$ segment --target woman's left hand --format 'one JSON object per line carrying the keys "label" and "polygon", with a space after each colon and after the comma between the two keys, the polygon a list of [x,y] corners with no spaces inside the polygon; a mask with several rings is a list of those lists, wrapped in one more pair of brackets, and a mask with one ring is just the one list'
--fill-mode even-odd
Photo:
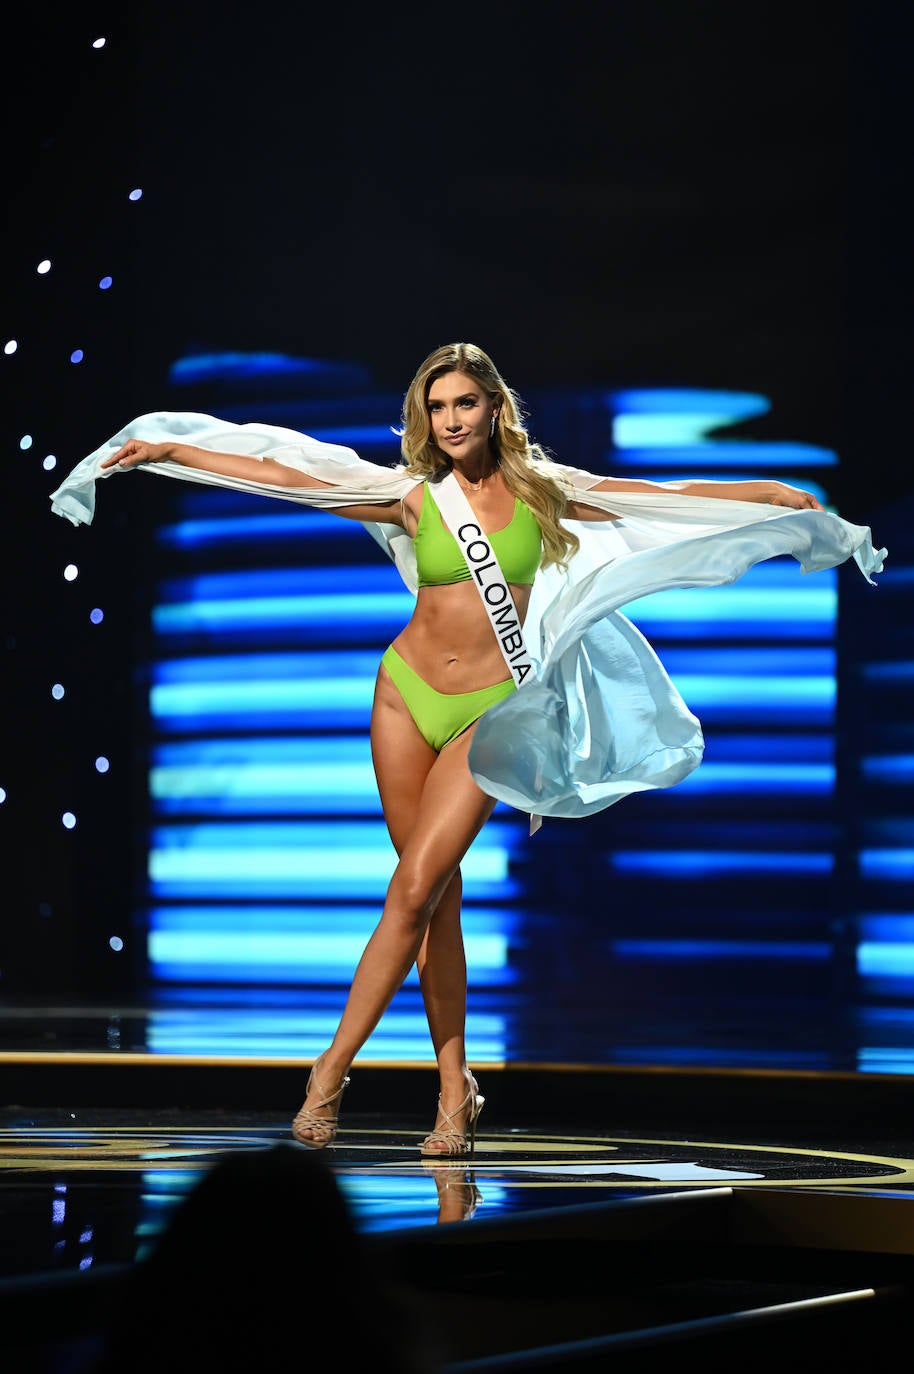
{"label": "woman's left hand", "polygon": [[785,506],[800,510],[804,509],[825,510],[816,496],[812,493],[779,481],[770,482],[771,492],[764,498],[768,505]]}

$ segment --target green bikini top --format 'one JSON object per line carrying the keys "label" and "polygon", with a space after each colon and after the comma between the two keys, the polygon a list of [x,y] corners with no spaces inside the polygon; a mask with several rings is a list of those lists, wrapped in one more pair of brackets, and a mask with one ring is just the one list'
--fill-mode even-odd
{"label": "green bikini top", "polygon": [[[457,540],[445,526],[437,503],[425,486],[414,543],[419,587],[431,585],[446,585],[470,579],[470,572]],[[486,535],[507,582],[517,584],[533,584],[542,554],[542,533],[538,522],[526,504],[516,497],[514,513],[509,525]]]}

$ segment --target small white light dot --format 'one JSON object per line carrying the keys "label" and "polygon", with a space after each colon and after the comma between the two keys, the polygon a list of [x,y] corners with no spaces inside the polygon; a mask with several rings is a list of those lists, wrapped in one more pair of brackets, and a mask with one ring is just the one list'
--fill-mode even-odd
{"label": "small white light dot", "polygon": [[61,700],[65,694],[65,689],[62,684],[56,683],[52,686],[51,693],[52,697],[56,700]]}
{"label": "small white light dot", "polygon": [[79,571],[76,565],[72,564],[68,564],[65,568],[63,574],[64,578],[69,582],[73,581],[79,576]]}
{"label": "small white light dot", "polygon": [[124,942],[122,938],[118,936],[112,936],[109,940],[109,947],[116,952],[123,950]]}
{"label": "small white light dot", "polygon": [[4,346],[4,353],[9,356],[17,351],[18,347],[18,341],[14,339],[9,339]]}
{"label": "small white light dot", "polygon": [[70,356],[70,362],[76,364],[80,363],[84,358],[84,353],[82,349],[75,349]]}
{"label": "small white light dot", "polygon": [[141,189],[137,188],[129,193],[128,199],[135,202],[141,199],[143,193]]}
{"label": "small white light dot", "polygon": [[26,451],[31,448],[33,441],[33,437],[27,434],[20,437],[19,446],[21,451]]}
{"label": "small white light dot", "polygon": [[76,818],[73,812],[64,812],[61,818],[63,826],[68,829],[73,829],[76,825]]}
{"label": "small white light dot", "polygon": [[111,287],[113,280],[109,274],[100,279],[99,284],[99,289],[106,290]]}
{"label": "small white light dot", "polygon": [[44,470],[47,471],[53,470],[57,464],[57,459],[55,455],[49,454],[44,459],[42,465]]}
{"label": "small white light dot", "polygon": [[37,266],[36,271],[42,275],[47,274],[51,269],[52,264],[50,260],[44,258]]}
{"label": "small white light dot", "polygon": [[97,50],[103,48],[106,43],[106,39],[103,37],[99,37],[92,41],[92,47]]}
{"label": "small white light dot", "polygon": [[98,756],[95,761],[95,767],[98,772],[103,774],[109,771],[110,765],[109,760],[104,756]]}
{"label": "small white light dot", "polygon": [[0,805],[6,802],[7,796],[6,788],[0,787]]}
{"label": "small white light dot", "polygon": [[104,612],[99,608],[93,608],[88,615],[92,624],[98,624],[102,622],[104,618]]}

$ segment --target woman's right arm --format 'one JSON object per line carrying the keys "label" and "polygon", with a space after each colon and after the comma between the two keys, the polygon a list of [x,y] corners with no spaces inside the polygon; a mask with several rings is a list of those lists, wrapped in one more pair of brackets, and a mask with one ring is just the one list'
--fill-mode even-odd
{"label": "woman's right arm", "polygon": [[[304,488],[310,487],[332,489],[334,484],[311,476],[297,468],[291,468],[269,457],[260,458],[232,453],[217,452],[190,445],[174,442],[153,443],[135,438],[127,441],[121,448],[101,462],[100,466],[105,469],[114,467],[129,468],[149,462],[174,462],[185,467],[268,485]],[[384,523],[403,524],[401,503],[395,500],[390,502],[324,507],[333,514],[363,522],[383,519]]]}

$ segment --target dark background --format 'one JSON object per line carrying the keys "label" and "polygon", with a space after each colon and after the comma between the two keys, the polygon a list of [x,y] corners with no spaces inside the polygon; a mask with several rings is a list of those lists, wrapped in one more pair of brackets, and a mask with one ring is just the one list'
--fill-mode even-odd
{"label": "dark background", "polygon": [[[188,350],[266,348],[367,364],[381,385],[403,390],[421,358],[440,342],[469,337],[487,348],[517,389],[570,384],[695,385],[761,391],[771,398],[770,434],[841,448],[844,486],[857,497],[856,467],[882,459],[880,416],[896,400],[907,352],[899,277],[906,107],[893,7],[666,0],[619,4],[504,3],[454,12],[408,3],[359,13],[344,7],[174,3],[72,7],[50,28],[24,32],[11,54],[8,289],[34,311],[33,261],[43,251],[66,254],[73,314],[80,315],[75,278],[117,256],[119,314],[93,407],[92,438],[129,415],[160,404],[168,365]],[[102,54],[89,52],[86,36],[96,30],[114,35]],[[127,216],[123,196],[132,184],[143,186],[144,200]],[[49,381],[32,370],[28,381],[44,394]],[[57,320],[66,313],[57,284]]]}
{"label": "dark background", "polygon": [[[457,337],[481,343],[520,393],[543,386],[691,386],[763,392],[773,408],[744,432],[836,448],[842,460],[829,489],[842,514],[879,532],[879,514],[911,490],[903,419],[908,367],[907,219],[902,211],[908,113],[899,7],[646,0],[638,2],[369,7],[184,3],[72,6],[53,19],[20,14],[6,55],[4,336],[21,342],[4,364],[6,488],[3,787],[8,902],[0,988],[105,985],[117,976],[104,935],[132,880],[131,814],[136,641],[143,628],[145,556],[154,509],[113,491],[96,526],[76,531],[50,515],[46,496],[75,462],[137,412],[171,406],[168,367],[187,352],[265,349],[365,364],[379,384],[401,393],[426,352]],[[84,764],[97,739],[114,757],[116,774],[101,782]],[[78,835],[61,833],[58,817],[68,803],[82,816]],[[86,609],[104,599],[105,625],[87,630]],[[66,702],[50,703],[48,683],[66,678]],[[61,567],[78,559],[76,587],[62,583]],[[560,452],[561,460],[587,467],[588,454]],[[55,269],[39,279],[34,264],[48,255]],[[101,53],[89,48],[95,32],[111,35]],[[40,468],[46,452],[58,455],[56,473]],[[115,276],[111,292],[96,289],[103,271]],[[79,367],[67,362],[74,346],[87,350]]]}

